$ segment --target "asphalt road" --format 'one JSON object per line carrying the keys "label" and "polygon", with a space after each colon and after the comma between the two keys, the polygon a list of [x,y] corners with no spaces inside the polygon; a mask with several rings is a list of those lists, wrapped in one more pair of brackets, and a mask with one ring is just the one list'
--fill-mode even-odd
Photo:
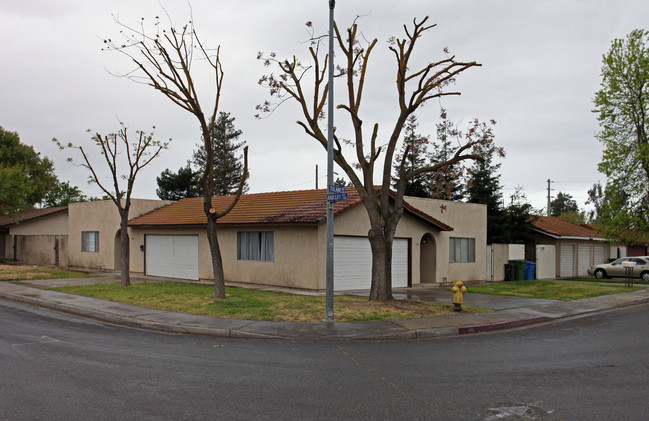
{"label": "asphalt road", "polygon": [[478,420],[521,419],[568,420],[649,420],[649,305],[515,330],[469,336],[403,341],[353,341],[327,342],[223,339],[155,333],[107,325],[11,303],[0,301],[0,420],[86,420],[319,419],[405,419]]}

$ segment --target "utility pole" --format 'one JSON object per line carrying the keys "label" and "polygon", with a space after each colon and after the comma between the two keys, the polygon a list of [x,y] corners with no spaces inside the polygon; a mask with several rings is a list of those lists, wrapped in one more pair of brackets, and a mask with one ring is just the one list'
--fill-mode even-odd
{"label": "utility pole", "polygon": [[546,211],[547,216],[550,216],[551,214],[551,209],[550,211],[551,203],[551,191],[554,189],[551,189],[551,183],[553,183],[554,182],[549,179],[547,181],[548,185],[547,188],[548,193],[547,194],[547,213]]}
{"label": "utility pole", "polygon": [[[334,65],[334,44],[333,29],[335,0],[329,0],[329,53],[328,101],[328,133],[327,156],[327,190],[334,184],[333,173],[334,173],[333,158],[333,134],[334,126],[333,122],[334,104],[333,86],[334,80],[334,75],[333,71]],[[333,303],[334,275],[334,224],[334,202],[328,198],[327,201],[326,226],[327,241],[326,254],[326,313],[325,322],[334,322],[334,307]]]}
{"label": "utility pole", "polygon": [[318,166],[316,163],[315,170],[315,188],[317,191],[318,187]]}

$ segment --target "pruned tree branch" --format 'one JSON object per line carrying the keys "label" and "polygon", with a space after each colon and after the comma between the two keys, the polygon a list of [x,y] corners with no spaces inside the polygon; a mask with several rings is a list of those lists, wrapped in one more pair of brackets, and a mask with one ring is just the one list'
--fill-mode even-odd
{"label": "pruned tree branch", "polygon": [[[352,130],[350,143],[355,152],[355,157],[347,156],[338,137],[334,136],[334,160],[346,173],[361,197],[369,216],[371,229],[368,235],[375,254],[384,249],[383,258],[375,256],[374,263],[389,255],[397,224],[403,212],[403,198],[406,180],[420,173],[436,171],[454,163],[469,159],[479,159],[480,155],[476,149],[483,146],[490,151],[489,137],[479,139],[467,138],[467,143],[448,161],[406,172],[404,161],[399,164],[399,180],[396,193],[389,190],[395,150],[407,119],[421,106],[432,99],[460,93],[447,90],[457,75],[480,64],[474,61],[465,62],[457,61],[454,56],[448,56],[440,60],[432,60],[420,69],[410,70],[410,63],[420,38],[436,25],[427,25],[428,17],[419,21],[415,18],[410,26],[404,25],[405,38],[390,38],[388,48],[396,59],[395,87],[397,92],[399,109],[391,130],[382,133],[378,123],[373,123],[369,143],[364,136],[363,120],[360,113],[372,54],[378,39],[367,40],[360,34],[356,20],[343,34],[334,22],[334,33],[339,53],[340,65],[336,67],[336,77],[344,79],[346,92],[344,103],[335,106],[349,116]],[[267,100],[256,108],[263,113],[271,114],[287,99],[296,100],[305,119],[297,121],[307,134],[327,149],[328,141],[320,122],[324,114],[325,97],[329,87],[324,81],[328,63],[326,55],[319,55],[319,44],[323,38],[311,35],[312,46],[309,50],[311,66],[304,66],[293,56],[292,60],[280,61],[273,52],[269,56],[259,53],[258,58],[267,66],[276,65],[280,75],[269,74],[261,77],[259,83],[267,88],[271,98],[279,99],[274,104]],[[383,269],[373,266],[371,299],[391,299],[391,288],[384,278],[389,276],[390,264],[386,263]],[[383,169],[380,188],[376,189],[374,169],[383,158]],[[311,89],[312,93],[307,98],[306,91]],[[313,35],[311,22],[307,26]]]}

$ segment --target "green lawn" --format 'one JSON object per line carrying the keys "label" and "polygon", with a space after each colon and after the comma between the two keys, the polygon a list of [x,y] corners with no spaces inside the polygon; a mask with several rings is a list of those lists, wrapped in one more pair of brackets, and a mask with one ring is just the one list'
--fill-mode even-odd
{"label": "green lawn", "polygon": [[[601,283],[616,284],[624,284],[626,279],[622,278],[598,279],[594,277],[580,278],[582,277],[576,277],[574,278],[563,278],[562,280],[574,281],[589,282]],[[634,286],[635,284],[642,285],[649,285],[649,281],[644,281],[639,278],[634,278],[633,280]]]}
{"label": "green lawn", "polygon": [[87,273],[70,271],[52,268],[45,268],[36,266],[20,265],[14,265],[0,264],[0,281],[36,280],[43,279],[81,278],[93,277]]}
{"label": "green lawn", "polygon": [[[226,288],[227,300],[213,300],[213,286],[209,285],[181,282],[149,282],[147,283],[135,283],[128,287],[124,287],[117,283],[52,288],[53,290],[175,312],[252,320],[289,321],[300,321],[319,322],[325,318],[325,297],[303,296],[240,288]],[[366,297],[350,296],[336,296],[334,300],[334,312],[337,321],[360,321],[433,316],[452,313],[452,304],[444,305],[431,302],[401,301],[392,301],[385,303],[370,303]],[[483,312],[489,309],[464,307],[465,312]]]}
{"label": "green lawn", "polygon": [[487,294],[558,300],[567,301],[613,294],[628,292],[643,288],[641,287],[628,288],[623,285],[623,279],[621,285],[609,284],[604,284],[597,282],[574,281],[564,280],[529,280],[527,281],[516,281],[482,285],[468,288],[468,292]]}

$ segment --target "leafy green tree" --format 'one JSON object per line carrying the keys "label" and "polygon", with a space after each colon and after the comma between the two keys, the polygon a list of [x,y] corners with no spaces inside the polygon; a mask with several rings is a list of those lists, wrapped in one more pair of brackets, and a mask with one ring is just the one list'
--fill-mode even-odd
{"label": "leafy green tree", "polygon": [[506,217],[502,205],[502,187],[500,183],[500,175],[498,171],[501,165],[500,163],[494,165],[492,156],[488,156],[484,161],[475,161],[472,166],[468,169],[468,181],[466,189],[466,193],[468,202],[487,205],[487,241],[489,244],[496,243],[509,243],[509,238],[506,225]]}
{"label": "leafy green tree", "polygon": [[57,180],[56,184],[48,191],[44,198],[42,203],[43,207],[50,207],[65,206],[71,203],[81,202],[85,202],[89,200],[87,196],[76,186],[71,185],[69,182],[61,182]]}
{"label": "leafy green tree", "polygon": [[200,197],[202,194],[198,177],[199,172],[192,170],[189,161],[186,166],[179,168],[177,172],[173,172],[166,168],[156,179],[158,187],[156,193],[160,199],[177,201],[183,198],[192,197]]}
{"label": "leafy green tree", "polygon": [[597,223],[605,198],[601,184],[597,181],[588,191],[588,198],[585,205],[592,204],[594,209],[588,212],[588,215],[587,215],[589,223]]}
{"label": "leafy green tree", "polygon": [[57,182],[52,161],[34,151],[33,147],[22,144],[17,133],[7,131],[0,127],[0,214],[15,214],[18,210],[31,209],[36,204],[41,202],[47,193]]}
{"label": "leafy green tree", "polygon": [[624,39],[615,39],[607,53],[603,55],[601,88],[597,92],[594,100],[595,108],[601,129],[597,136],[604,146],[603,158],[597,169],[608,177],[605,191],[605,200],[598,216],[598,230],[608,237],[624,241],[627,233],[634,232],[649,233],[649,139],[649,31],[635,29]]}
{"label": "leafy green tree", "polygon": [[[237,142],[242,133],[242,131],[235,128],[234,122],[235,118],[230,116],[230,113],[220,112],[213,128],[211,138],[214,155],[213,164],[214,190],[214,195],[231,195],[236,193],[243,175],[243,165],[237,153],[246,142]],[[206,164],[206,151],[201,144],[197,148],[193,154],[193,163],[203,172]],[[248,183],[246,178],[243,188],[243,193],[248,192]]]}
{"label": "leafy green tree", "polygon": [[521,187],[517,186],[515,192],[510,198],[510,205],[504,211],[504,229],[501,234],[505,243],[512,244],[535,244],[534,223],[536,217],[534,214],[535,211],[529,202]]}
{"label": "leafy green tree", "polygon": [[[451,164],[442,166],[438,171],[430,175],[429,187],[431,191],[431,197],[436,199],[456,201],[461,201],[464,197],[464,187],[460,180],[464,173],[463,168],[460,164]],[[453,145],[452,139],[457,137],[459,134],[452,122],[447,117],[446,110],[442,109],[441,115],[442,121],[437,124],[437,142],[432,143],[432,150],[428,157],[431,166],[446,162],[454,155],[458,148],[457,146]]]}
{"label": "leafy green tree", "polygon": [[562,213],[558,216],[558,218],[571,223],[576,224],[583,224],[587,222],[587,217],[586,212],[577,210],[578,211],[570,210]]}
{"label": "leafy green tree", "polygon": [[[415,133],[419,124],[418,124],[416,115],[412,114],[408,118],[404,128],[404,137],[400,153],[396,157],[394,166],[395,174],[392,178],[392,184],[395,189],[399,179],[398,174],[400,162],[403,162],[406,173],[413,171],[426,166],[428,139],[420,134]],[[432,196],[431,185],[431,173],[421,173],[406,180],[405,193],[406,196],[411,196],[429,198]]]}
{"label": "leafy green tree", "polygon": [[579,211],[577,203],[570,194],[566,194],[559,192],[556,198],[550,202],[550,215],[555,217],[559,217],[563,214],[567,212],[577,212]]}

